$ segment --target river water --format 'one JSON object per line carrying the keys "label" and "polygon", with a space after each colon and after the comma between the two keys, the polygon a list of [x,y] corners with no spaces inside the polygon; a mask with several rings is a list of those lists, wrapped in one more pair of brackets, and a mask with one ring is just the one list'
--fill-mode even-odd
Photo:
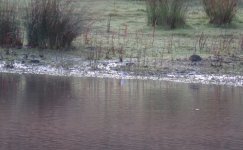
{"label": "river water", "polygon": [[147,80],[127,80],[107,79],[89,78],[57,77],[45,75],[27,75],[5,74],[0,74],[0,150],[243,150],[243,88],[208,85],[178,83]]}

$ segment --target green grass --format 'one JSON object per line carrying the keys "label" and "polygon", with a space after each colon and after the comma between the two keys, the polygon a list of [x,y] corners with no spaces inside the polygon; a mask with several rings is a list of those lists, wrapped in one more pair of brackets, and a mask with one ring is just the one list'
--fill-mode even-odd
{"label": "green grass", "polygon": [[[135,1],[113,0],[102,0],[98,1],[89,1],[91,2],[86,1],[81,3],[88,5],[90,9],[93,13],[97,15],[97,18],[99,18],[98,23],[93,27],[102,28],[106,27],[107,19],[110,14],[117,14],[113,15],[111,25],[113,26],[114,30],[119,28],[123,24],[128,24],[130,31],[142,30],[145,32],[151,32],[152,28],[149,26],[147,26],[146,13],[146,7],[144,2],[140,1]],[[208,26],[208,19],[206,15],[200,2],[193,2],[189,7],[189,11],[187,17],[187,24],[190,28],[186,27],[188,32],[186,33],[191,34],[196,31],[200,32],[204,31],[212,34],[219,34],[222,30],[222,28],[218,28],[214,26]],[[236,32],[243,30],[243,8],[241,4],[237,15],[237,19],[233,19],[233,24],[237,24],[237,28],[230,32],[238,31]],[[159,29],[158,33],[159,32],[168,31],[168,29]],[[174,31],[169,31],[169,32],[178,32],[182,31],[179,29]],[[210,32],[213,30],[215,31],[212,33]]]}
{"label": "green grass", "polygon": [[[129,57],[141,57],[145,55],[149,58],[154,58],[154,57],[175,59],[189,56],[195,52],[195,44],[202,32],[207,38],[207,47],[200,51],[197,44],[196,53],[206,57],[214,54],[214,48],[211,43],[213,43],[222,49],[221,55],[227,54],[220,45],[223,40],[222,36],[229,35],[234,35],[234,40],[227,51],[235,52],[240,55],[242,51],[239,51],[239,41],[243,33],[243,5],[240,6],[237,16],[233,21],[231,25],[218,27],[218,26],[210,25],[207,17],[204,11],[203,6],[199,0],[192,1],[190,4],[186,20],[187,24],[184,26],[174,30],[168,30],[168,28],[158,27],[154,29],[150,26],[147,25],[146,7],[145,2],[141,1],[111,0],[100,0],[88,1],[81,1],[81,5],[86,5],[89,7],[95,21],[90,28],[90,31],[94,33],[90,38],[92,42],[86,45],[88,46],[92,45],[98,47],[102,46],[103,53],[107,53],[107,48],[112,46],[111,42],[112,34],[114,32],[114,45],[115,49],[124,48],[124,56]],[[107,25],[107,21],[110,15],[111,15],[110,27],[111,33],[106,33]],[[117,35],[117,33],[124,34],[125,26],[127,26],[127,32],[132,34],[128,34],[127,37]],[[76,42],[77,46],[83,44],[83,39],[79,38]],[[111,55],[115,58],[118,55]],[[153,31],[155,31],[154,38],[153,37]],[[109,35],[109,40],[106,39]]]}
{"label": "green grass", "polygon": [[[97,48],[101,47],[102,58],[105,58],[105,55],[113,46],[117,54],[109,53],[113,59],[118,57],[118,49],[123,48],[125,57],[141,57],[145,55],[146,57],[151,58],[157,57],[160,58],[171,58],[175,59],[183,57],[187,57],[195,52],[195,43],[199,38],[201,33],[203,32],[207,38],[207,42],[209,50],[204,49],[199,52],[198,47],[196,52],[205,57],[213,54],[212,48],[211,44],[214,42],[220,44],[220,35],[234,35],[234,45],[231,45],[234,52],[236,48],[235,48],[241,37],[243,37],[243,6],[241,3],[237,14],[231,25],[224,27],[220,27],[208,24],[209,20],[206,15],[200,0],[191,0],[186,17],[186,25],[174,30],[168,30],[168,28],[159,27],[153,28],[147,25],[146,5],[144,1],[114,0],[79,0],[81,5],[76,7],[81,7],[85,6],[89,11],[90,19],[88,24],[89,32],[85,33],[80,37],[75,40],[74,45],[79,49],[83,49],[83,47],[93,46]],[[107,28],[107,21],[111,15],[110,28],[111,32],[106,34]],[[126,26],[129,34],[125,37],[116,35],[118,33],[124,34]],[[85,44],[84,41],[85,34],[87,34],[90,41]],[[112,45],[112,37],[114,33],[114,39]],[[24,5],[27,0],[22,0]],[[155,31],[154,38],[153,37],[153,31]],[[239,50],[237,54],[241,53]]]}

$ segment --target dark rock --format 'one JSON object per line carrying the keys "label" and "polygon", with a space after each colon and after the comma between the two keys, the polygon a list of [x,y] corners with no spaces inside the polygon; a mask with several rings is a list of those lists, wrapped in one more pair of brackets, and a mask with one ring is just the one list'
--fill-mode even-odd
{"label": "dark rock", "polygon": [[182,74],[188,73],[187,72],[187,70],[178,70],[177,73]]}
{"label": "dark rock", "polygon": [[210,56],[209,58],[211,62],[222,62],[223,61],[223,57],[218,55],[219,56]]}
{"label": "dark rock", "polygon": [[198,55],[194,55],[196,54],[192,55],[189,57],[189,60],[192,62],[197,62],[202,61],[202,58]]}
{"label": "dark rock", "polygon": [[40,61],[38,60],[30,60],[31,63],[40,63]]}
{"label": "dark rock", "polygon": [[123,58],[121,57],[119,57],[119,62],[123,62]]}
{"label": "dark rock", "polygon": [[22,47],[26,49],[31,49],[37,47],[35,46],[30,45],[26,45]]}
{"label": "dark rock", "polygon": [[223,61],[224,63],[228,64],[233,62],[234,61],[230,58],[224,58]]}
{"label": "dark rock", "polygon": [[168,67],[163,67],[162,70],[170,70],[170,68]]}
{"label": "dark rock", "polygon": [[29,56],[33,59],[37,58],[37,56],[32,54],[32,55]]}
{"label": "dark rock", "polygon": [[128,67],[133,66],[135,65],[135,63],[129,62],[125,64],[127,65],[125,66],[130,66]]}
{"label": "dark rock", "polygon": [[18,56],[17,52],[14,52],[13,50],[12,55],[17,56]]}
{"label": "dark rock", "polygon": [[23,46],[22,45],[18,45],[17,44],[16,49],[22,49]]}
{"label": "dark rock", "polygon": [[7,49],[6,48],[5,53],[6,55],[10,55],[10,51]]}
{"label": "dark rock", "polygon": [[28,59],[28,54],[23,54],[23,59],[26,59],[24,60]]}
{"label": "dark rock", "polygon": [[211,57],[210,58],[212,68],[213,67],[217,67],[215,68],[219,67],[222,67],[223,57],[219,55]]}
{"label": "dark rock", "polygon": [[96,49],[96,47],[90,46],[91,47],[86,47],[87,50],[91,51],[95,51]]}
{"label": "dark rock", "polygon": [[6,68],[13,69],[14,67],[13,62],[8,62],[7,65],[6,63],[4,67]]}
{"label": "dark rock", "polygon": [[19,40],[16,40],[14,44],[15,48],[20,49],[22,49],[23,45],[23,41]]}
{"label": "dark rock", "polygon": [[211,66],[214,67],[222,67],[222,63],[213,63],[212,61]]}
{"label": "dark rock", "polygon": [[107,66],[109,63],[110,62],[102,62],[102,65]]}
{"label": "dark rock", "polygon": [[40,59],[41,58],[44,58],[44,55],[43,54],[39,54]]}

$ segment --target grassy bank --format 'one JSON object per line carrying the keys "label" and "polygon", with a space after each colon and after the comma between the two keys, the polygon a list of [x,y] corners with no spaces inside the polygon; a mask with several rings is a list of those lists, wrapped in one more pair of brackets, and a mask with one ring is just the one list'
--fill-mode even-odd
{"label": "grassy bank", "polygon": [[[165,61],[187,60],[193,54],[198,54],[208,61],[214,61],[219,56],[230,58],[233,57],[231,60],[235,58],[241,62],[243,53],[243,4],[239,5],[238,13],[230,25],[220,26],[209,25],[209,19],[204,11],[203,6],[199,0],[191,1],[188,7],[188,11],[186,15],[186,25],[183,26],[174,30],[157,26],[154,27],[147,25],[146,6],[144,1],[114,0],[95,0],[91,1],[87,0],[80,0],[78,5],[75,7],[81,7],[85,6],[89,11],[89,17],[87,25],[81,36],[74,41],[75,50],[66,53],[75,53],[89,60],[116,59],[122,60],[127,59],[135,60],[136,64],[142,68],[146,67],[162,69]],[[242,68],[239,62],[237,62],[238,68]]]}
{"label": "grassy bank", "polygon": [[238,56],[242,55],[243,45],[243,37],[242,33],[243,25],[243,9],[242,4],[239,5],[239,9],[237,15],[232,22],[232,24],[223,26],[216,26],[209,24],[209,20],[200,1],[193,1],[189,3],[185,26],[173,30],[169,30],[166,28],[148,26],[146,18],[146,7],[145,2],[141,1],[111,0],[103,0],[101,1],[90,1],[82,2],[89,6],[91,11],[93,14],[93,19],[88,28],[81,38],[76,41],[76,44],[85,45],[89,47],[95,47],[97,55],[95,59],[121,57],[136,58],[144,61],[155,58],[160,59],[169,59],[174,60],[182,58],[186,58],[195,53],[201,55],[202,57],[206,57],[218,55],[226,56]]}

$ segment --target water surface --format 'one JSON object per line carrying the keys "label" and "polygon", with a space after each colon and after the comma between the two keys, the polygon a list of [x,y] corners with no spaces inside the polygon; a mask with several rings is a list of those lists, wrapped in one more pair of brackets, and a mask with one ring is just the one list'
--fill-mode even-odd
{"label": "water surface", "polygon": [[195,84],[184,84],[178,83],[157,81],[102,79],[90,78],[56,77],[44,75],[26,75],[0,74],[0,150],[243,150],[243,93],[241,88],[218,86],[210,86]]}

